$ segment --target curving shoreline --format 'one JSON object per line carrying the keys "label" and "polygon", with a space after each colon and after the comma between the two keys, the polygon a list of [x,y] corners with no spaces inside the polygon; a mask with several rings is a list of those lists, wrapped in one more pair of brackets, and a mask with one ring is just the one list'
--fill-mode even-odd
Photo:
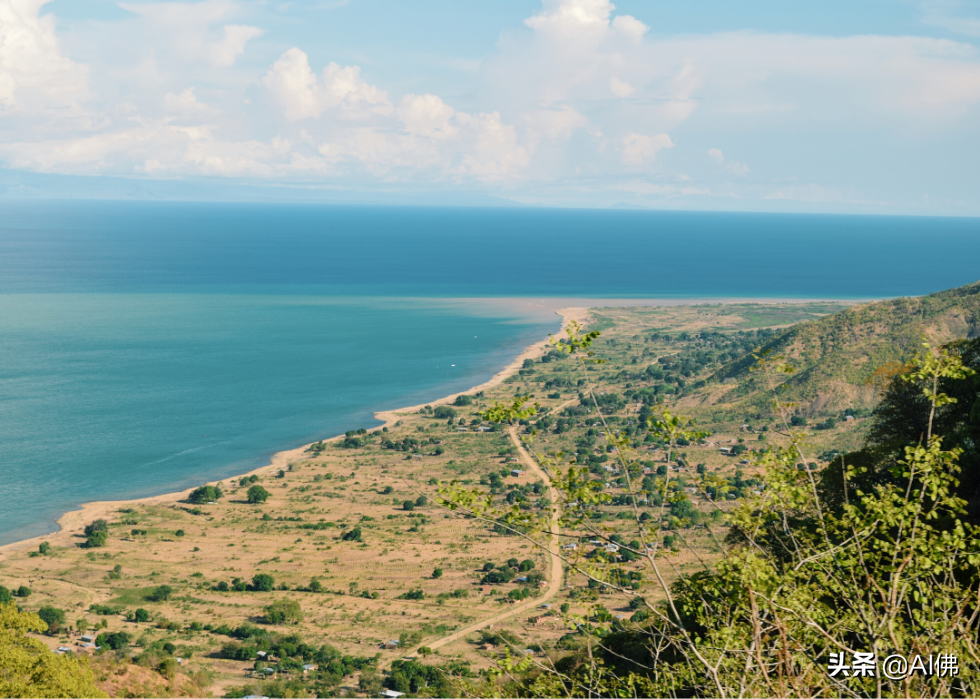
{"label": "curving shoreline", "polygon": [[[41,542],[64,542],[81,535],[86,525],[120,508],[135,505],[156,505],[173,504],[184,500],[198,485],[178,492],[127,500],[94,501],[82,504],[79,509],[67,512],[56,521],[59,527],[57,531],[0,546],[0,562],[11,552],[37,548]],[[487,389],[497,386],[520,369],[524,360],[540,357],[549,343],[549,337],[526,347],[508,364],[487,381],[470,389],[448,395],[428,403],[375,412],[374,417],[384,423],[371,429],[392,426],[402,416],[416,412],[425,405],[435,406],[450,403],[459,395]],[[300,458],[305,454],[311,444],[273,453],[268,464],[237,475],[207,482],[211,485],[251,475],[264,475],[275,472]],[[587,320],[589,309],[584,307],[569,307],[554,311],[562,318],[559,333],[573,320],[583,323]],[[322,441],[329,443],[345,438],[343,434]]]}
{"label": "curving shoreline", "polygon": [[[510,300],[525,311],[527,306],[537,307],[539,313],[553,312],[561,317],[560,333],[574,320],[584,324],[588,322],[590,309],[600,307],[672,306],[683,305],[807,303],[825,301],[853,303],[857,300],[784,298],[772,299],[746,298],[712,299],[590,299],[523,298]],[[41,542],[63,542],[79,535],[87,524],[123,507],[134,505],[173,504],[185,499],[196,486],[181,491],[127,500],[91,501],[62,515],[56,522],[59,527],[57,531],[13,542],[0,546],[0,563],[11,552],[37,547]],[[450,403],[459,395],[495,387],[520,369],[524,360],[540,357],[549,343],[548,337],[526,347],[509,363],[484,383],[427,403],[374,412],[374,417],[383,422],[372,429],[393,425],[401,417],[416,412],[425,405],[435,406]],[[273,453],[268,464],[243,473],[207,482],[213,484],[238,479],[244,476],[274,473],[304,455],[311,444]],[[486,299],[471,298],[460,301],[500,303],[504,299]],[[343,439],[345,435],[338,435],[321,441],[328,443]]]}

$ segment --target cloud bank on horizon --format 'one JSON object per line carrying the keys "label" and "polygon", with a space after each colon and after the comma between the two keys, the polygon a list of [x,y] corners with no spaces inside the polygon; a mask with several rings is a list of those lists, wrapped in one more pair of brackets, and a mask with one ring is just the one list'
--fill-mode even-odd
{"label": "cloud bank on horizon", "polygon": [[518,24],[499,26],[497,41],[474,59],[423,41],[405,51],[450,67],[432,79],[370,43],[336,50],[299,25],[326,21],[343,26],[349,3],[318,3],[270,6],[238,0],[95,3],[108,15],[63,19],[64,3],[41,0],[0,0],[0,166],[9,172],[173,180],[215,181],[369,192],[474,192],[531,204],[607,206],[616,204],[718,209],[852,211],[979,215],[977,158],[980,153],[980,29],[956,2],[928,2],[919,6],[922,33],[808,33],[736,29],[698,33],[666,33],[604,0],[543,0]]}

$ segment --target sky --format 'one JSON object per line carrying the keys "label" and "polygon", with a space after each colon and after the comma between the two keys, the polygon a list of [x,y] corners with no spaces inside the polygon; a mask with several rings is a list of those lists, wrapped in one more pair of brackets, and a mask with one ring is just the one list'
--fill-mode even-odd
{"label": "sky", "polygon": [[980,0],[671,0],[496,0],[487,3],[452,0],[204,0],[199,2],[79,0],[0,0],[0,196],[350,202],[980,216]]}

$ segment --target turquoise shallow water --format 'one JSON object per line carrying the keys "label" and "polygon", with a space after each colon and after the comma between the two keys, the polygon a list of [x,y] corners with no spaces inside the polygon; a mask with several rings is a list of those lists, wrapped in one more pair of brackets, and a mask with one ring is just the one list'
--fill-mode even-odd
{"label": "turquoise shallow water", "polygon": [[520,348],[556,330],[557,317],[521,316],[512,304],[475,304],[451,299],[482,296],[866,298],[926,293],[974,281],[980,274],[980,221],[956,219],[500,209],[435,209],[108,202],[2,202],[0,206],[0,544],[53,530],[57,516],[85,501],[139,497],[180,489],[261,466],[273,452],[371,423],[373,411],[424,402],[481,383],[511,360]]}
{"label": "turquoise shallow water", "polygon": [[434,301],[405,302],[388,299],[327,298],[293,295],[199,294],[61,294],[0,296],[0,387],[0,460],[0,543],[48,532],[59,515],[85,501],[138,497],[181,489],[263,465],[271,453],[361,426],[374,426],[373,411],[424,402],[480,383],[512,359],[516,348],[538,340],[558,325],[489,315],[487,308]]}

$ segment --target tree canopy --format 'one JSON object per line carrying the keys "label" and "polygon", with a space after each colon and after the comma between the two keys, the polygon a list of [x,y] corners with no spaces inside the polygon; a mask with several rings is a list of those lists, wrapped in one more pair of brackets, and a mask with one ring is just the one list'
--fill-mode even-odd
{"label": "tree canopy", "polygon": [[224,495],[219,486],[205,485],[192,491],[188,498],[189,501],[196,504],[205,504],[216,501]]}
{"label": "tree canopy", "polygon": [[247,501],[251,504],[258,504],[266,502],[270,496],[270,493],[261,485],[256,484],[251,486],[247,492]]}
{"label": "tree canopy", "polygon": [[37,614],[20,612],[13,603],[0,604],[0,697],[108,697],[96,686],[94,676],[86,659],[52,653],[42,642],[28,636],[28,632],[41,632],[47,630],[47,625]]}

